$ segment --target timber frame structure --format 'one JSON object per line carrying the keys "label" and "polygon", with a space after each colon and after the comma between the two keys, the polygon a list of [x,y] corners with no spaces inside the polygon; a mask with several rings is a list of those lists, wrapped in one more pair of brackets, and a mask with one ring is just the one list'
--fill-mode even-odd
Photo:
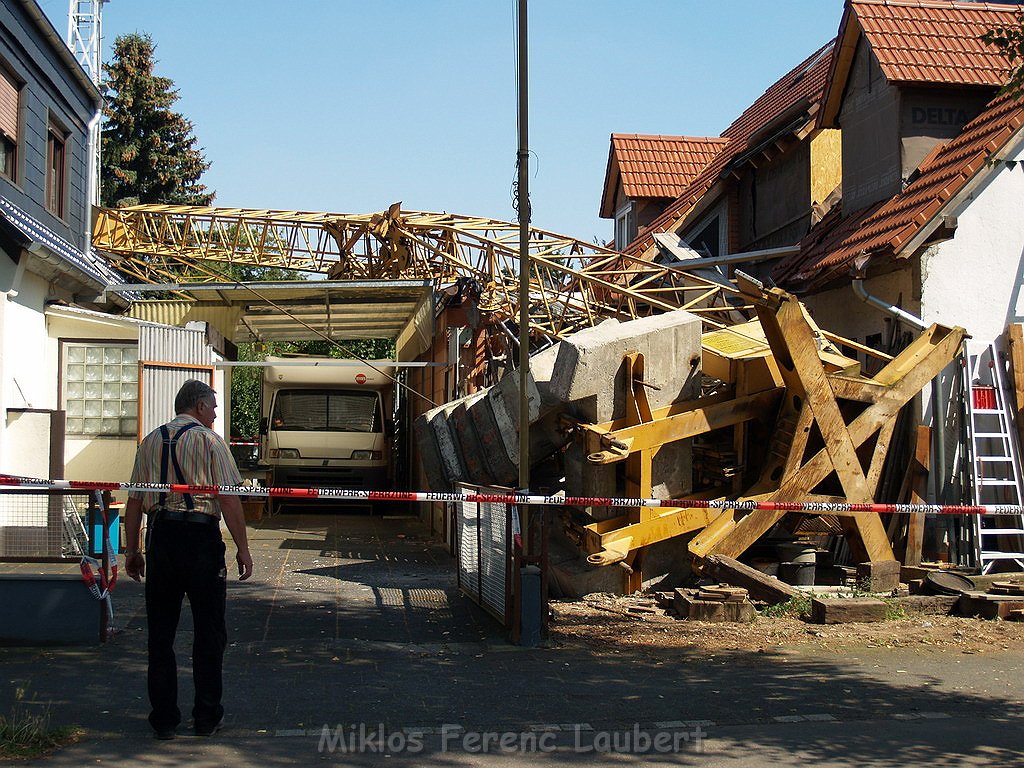
{"label": "timber frame structure", "polygon": [[[645,398],[642,357],[627,354],[625,362],[633,386],[627,395],[627,415],[618,421],[597,425],[576,425],[592,464],[626,463],[627,494],[640,499],[651,496],[651,463],[660,446],[725,427],[740,429],[750,421],[762,420],[769,435],[755,483],[733,496],[747,500],[819,502],[826,514],[829,502],[871,502],[875,498],[900,411],[959,354],[967,331],[933,325],[871,378],[832,365],[797,298],[777,288],[768,289],[740,274],[739,287],[754,304],[771,354],[770,376],[763,375],[766,358],[749,358],[725,391],[651,411]],[[639,588],[644,547],[669,538],[697,532],[687,545],[697,568],[712,553],[736,558],[785,517],[788,512],[667,508],[640,508],[614,519],[591,523],[574,532],[595,566],[624,561],[629,567],[629,589]],[[877,513],[848,515],[836,513],[857,562],[895,560],[887,532]]]}
{"label": "timber frame structure", "polygon": [[[123,274],[151,284],[224,280],[212,263],[293,270],[298,280],[313,272],[333,280],[430,279],[438,287],[464,279],[474,281],[480,310],[497,324],[518,319],[518,225],[497,220],[440,213],[402,211],[398,202],[384,212],[358,215],[188,206],[144,205],[113,209],[95,208],[93,246],[107,255]],[[530,324],[535,336],[559,339],[611,317],[627,320],[680,308],[698,315],[711,327],[725,327],[746,308],[732,283],[704,278],[676,265],[661,264],[532,227],[530,241]]]}

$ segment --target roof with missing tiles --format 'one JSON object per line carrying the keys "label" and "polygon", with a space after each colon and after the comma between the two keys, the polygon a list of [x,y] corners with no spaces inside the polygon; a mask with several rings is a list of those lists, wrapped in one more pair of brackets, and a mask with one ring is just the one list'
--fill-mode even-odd
{"label": "roof with missing tiles", "polygon": [[731,163],[756,146],[762,138],[802,115],[812,116],[824,90],[834,41],[830,41],[812,54],[772,85],[723,132],[720,138],[729,142],[680,194],[667,209],[642,232],[626,250],[632,254],[640,254],[653,244],[653,233],[673,231],[727,170]]}
{"label": "roof with missing tiles", "polygon": [[848,275],[858,259],[867,258],[909,256],[908,246],[919,245],[938,225],[949,203],[986,169],[995,169],[990,160],[1013,141],[1024,137],[1024,103],[1019,99],[1004,95],[996,97],[978,117],[966,126],[959,136],[939,146],[922,162],[916,178],[899,194],[840,218],[839,209],[834,209],[808,235],[801,244],[801,251],[777,265],[773,273],[776,282],[796,290],[812,291]]}

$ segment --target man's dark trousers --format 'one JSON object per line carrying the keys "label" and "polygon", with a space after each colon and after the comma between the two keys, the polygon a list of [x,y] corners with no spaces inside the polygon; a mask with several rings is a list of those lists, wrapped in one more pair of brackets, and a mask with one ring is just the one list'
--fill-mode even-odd
{"label": "man's dark trousers", "polygon": [[145,588],[148,628],[148,691],[152,709],[148,720],[156,731],[174,728],[182,721],[177,699],[177,665],[173,646],[184,596],[188,596],[194,625],[193,672],[195,699],[192,713],[196,729],[210,728],[219,723],[223,715],[222,698],[222,664],[226,641],[225,607],[226,589],[225,546],[217,524],[162,520],[158,513],[150,518],[147,540],[146,575]]}

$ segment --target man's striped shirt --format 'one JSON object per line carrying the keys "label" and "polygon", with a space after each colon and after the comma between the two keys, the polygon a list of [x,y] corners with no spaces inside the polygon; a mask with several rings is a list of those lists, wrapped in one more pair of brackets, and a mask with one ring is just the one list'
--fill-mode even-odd
{"label": "man's striped shirt", "polygon": [[[169,455],[166,483],[183,483],[191,485],[241,485],[241,477],[228,447],[220,435],[204,426],[191,415],[179,414],[166,425],[172,440],[183,426],[193,422],[197,424],[182,435],[175,446],[175,452],[183,477],[177,477]],[[144,438],[138,448],[131,479],[133,483],[160,483],[162,437],[160,429],[156,429]],[[209,495],[193,495],[195,512],[218,516],[220,510],[215,498]],[[159,492],[133,491],[129,497],[142,499],[143,510],[148,511],[158,504]],[[168,493],[165,502],[166,509],[187,511],[183,494]]]}

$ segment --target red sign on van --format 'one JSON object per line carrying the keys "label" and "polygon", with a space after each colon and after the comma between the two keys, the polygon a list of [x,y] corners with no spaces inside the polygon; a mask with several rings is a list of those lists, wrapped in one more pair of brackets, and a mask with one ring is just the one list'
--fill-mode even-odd
{"label": "red sign on van", "polygon": [[362,373],[358,373],[355,377],[355,382],[360,385],[365,384],[367,379],[366,375]]}

